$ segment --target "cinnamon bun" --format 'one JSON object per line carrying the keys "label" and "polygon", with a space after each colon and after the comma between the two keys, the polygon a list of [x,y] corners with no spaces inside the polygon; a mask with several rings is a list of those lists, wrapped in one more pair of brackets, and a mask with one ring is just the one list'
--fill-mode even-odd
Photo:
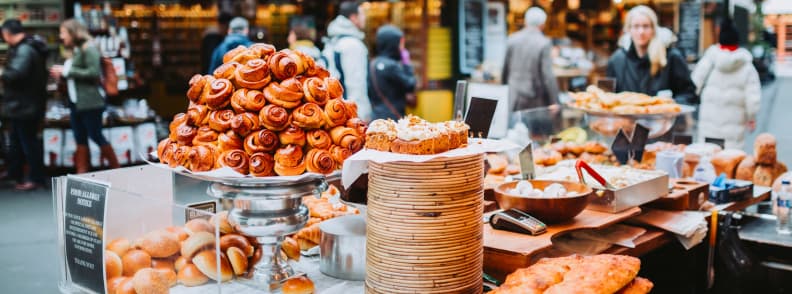
{"label": "cinnamon bun", "polygon": [[187,96],[189,100],[195,103],[202,103],[201,99],[204,92],[207,88],[208,84],[215,79],[210,76],[205,76],[196,74],[188,81],[189,88],[187,92]]}
{"label": "cinnamon bun", "polygon": [[292,120],[294,124],[300,127],[308,129],[316,129],[320,128],[324,125],[325,121],[325,116],[324,112],[321,107],[316,104],[310,102],[301,105],[294,110],[292,114]]}
{"label": "cinnamon bun", "polygon": [[188,158],[191,170],[197,172],[201,172],[213,170],[215,165],[216,159],[217,148],[213,145],[200,145],[192,147],[188,155]]}
{"label": "cinnamon bun", "polygon": [[326,150],[330,148],[332,144],[332,139],[326,131],[319,129],[316,130],[312,130],[307,132],[307,141],[308,145],[312,148],[319,149],[324,149]]}
{"label": "cinnamon bun", "polygon": [[330,134],[332,139],[335,144],[348,149],[354,153],[361,149],[363,146],[363,140],[360,134],[354,129],[343,126],[339,126],[331,129]]}
{"label": "cinnamon bun", "polygon": [[288,109],[292,109],[298,106],[302,103],[303,93],[302,87],[299,81],[294,78],[289,78],[279,83],[275,81],[271,82],[263,91],[265,97],[268,102]]}
{"label": "cinnamon bun", "polygon": [[178,147],[178,143],[177,143],[169,138],[165,138],[158,143],[157,152],[158,159],[161,163],[169,165],[173,159],[173,155],[175,151]]}
{"label": "cinnamon bun", "polygon": [[294,60],[289,56],[289,52],[282,50],[271,55],[268,62],[270,70],[275,78],[282,81],[296,76],[298,73],[298,66]]}
{"label": "cinnamon bun", "polygon": [[298,126],[292,123],[285,129],[278,134],[281,145],[287,145],[292,144],[300,146],[304,146],[306,142],[306,136],[304,130]]}
{"label": "cinnamon bun", "polygon": [[194,126],[198,127],[207,124],[209,115],[208,115],[210,111],[207,106],[190,102],[186,114],[186,123],[191,126]]}
{"label": "cinnamon bun", "polygon": [[328,98],[331,99],[339,99],[343,98],[344,89],[341,83],[338,79],[332,77],[328,77],[324,79],[328,93]]}
{"label": "cinnamon bun", "polygon": [[215,165],[219,168],[224,167],[228,167],[241,174],[245,175],[249,173],[249,159],[247,154],[243,150],[237,149],[233,149],[231,150],[227,150],[219,154]]}
{"label": "cinnamon bun", "polygon": [[333,172],[336,168],[336,163],[329,151],[321,149],[310,149],[306,154],[305,161],[306,171],[323,174],[329,174]]}
{"label": "cinnamon bun", "polygon": [[192,148],[192,146],[180,145],[173,151],[173,159],[169,163],[169,167],[174,168],[180,166],[190,169],[189,158],[189,154]]}
{"label": "cinnamon bun", "polygon": [[256,130],[260,129],[260,124],[258,116],[255,113],[248,112],[238,114],[232,119],[231,124],[231,129],[238,135],[244,137]]}
{"label": "cinnamon bun", "polygon": [[216,145],[219,134],[208,126],[201,126],[197,131],[195,136],[192,141],[192,146],[207,145],[207,144],[212,145]]}
{"label": "cinnamon bun", "polygon": [[231,128],[231,122],[235,115],[233,111],[228,109],[224,110],[218,110],[210,111],[208,120],[207,121],[209,127],[218,132],[225,132]]}
{"label": "cinnamon bun", "polygon": [[346,100],[341,100],[344,102],[345,108],[347,111],[347,116],[349,119],[356,118],[358,117],[357,110],[357,105],[354,101]]}
{"label": "cinnamon bun", "polygon": [[352,118],[348,120],[347,120],[345,124],[346,126],[347,127],[355,129],[361,136],[365,135],[368,128],[366,122],[358,118]]}
{"label": "cinnamon bun", "polygon": [[343,100],[339,99],[333,99],[329,100],[325,106],[324,111],[326,122],[327,128],[332,128],[336,126],[341,126],[346,124],[347,118],[347,110]]}
{"label": "cinnamon bun", "polygon": [[229,62],[221,65],[213,71],[213,76],[218,79],[223,79],[234,80],[235,76],[236,69],[242,65],[237,62]]}
{"label": "cinnamon bun", "polygon": [[192,145],[192,140],[196,137],[197,133],[197,128],[187,125],[184,123],[176,129],[176,133],[177,141],[180,145],[184,145],[188,146]]}
{"label": "cinnamon bun", "polygon": [[303,75],[312,76],[317,73],[316,67],[315,60],[301,51],[297,50],[289,50],[288,53],[290,58],[294,61],[297,66],[297,75]]}
{"label": "cinnamon bun", "polygon": [[274,156],[275,163],[274,170],[279,175],[284,176],[301,175],[305,170],[305,163],[303,159],[303,152],[301,146],[291,145],[287,145],[277,150]]}
{"label": "cinnamon bun", "polygon": [[244,46],[240,45],[224,54],[223,59],[223,63],[236,62],[241,64],[251,59],[261,58],[255,52],[250,50]]}
{"label": "cinnamon bun", "polygon": [[185,113],[179,113],[175,115],[174,115],[173,119],[169,125],[169,137],[174,141],[178,140],[177,139],[177,129],[182,125],[186,123],[187,119],[187,117]]}
{"label": "cinnamon bun", "polygon": [[276,52],[276,48],[273,45],[264,43],[256,43],[249,46],[249,50],[255,54],[260,58],[266,60],[270,57],[269,56]]}
{"label": "cinnamon bun", "polygon": [[224,152],[230,150],[243,149],[243,144],[242,139],[237,136],[233,131],[227,131],[229,132],[222,133],[218,135],[217,145],[220,152]]}
{"label": "cinnamon bun", "polygon": [[336,145],[332,145],[329,150],[330,153],[332,157],[335,161],[339,167],[343,165],[343,163],[346,159],[352,155],[352,151],[346,148]]}
{"label": "cinnamon bun", "polygon": [[329,98],[328,90],[325,82],[322,78],[310,77],[303,81],[303,88],[305,100],[308,102],[314,103],[320,106],[324,106]]}
{"label": "cinnamon bun", "polygon": [[244,150],[250,155],[257,153],[268,153],[273,151],[277,149],[280,145],[280,140],[278,134],[270,130],[266,129],[261,129],[263,130],[256,131],[250,134],[245,138],[244,143]]}
{"label": "cinnamon bun", "polygon": [[259,177],[270,176],[275,176],[274,168],[275,164],[273,156],[268,153],[258,152],[253,154],[249,158],[249,171],[251,175]]}
{"label": "cinnamon bun", "polygon": [[255,112],[259,112],[266,104],[266,100],[264,97],[263,93],[257,90],[243,89],[236,90],[232,96],[230,104],[236,113],[243,113],[248,111]]}
{"label": "cinnamon bun", "polygon": [[233,94],[234,88],[231,82],[227,79],[216,79],[210,83],[209,91],[204,94],[203,101],[210,109],[215,110],[224,108],[229,105],[230,101],[230,96]]}
{"label": "cinnamon bun", "polygon": [[272,104],[270,104],[263,107],[259,114],[259,118],[262,126],[270,130],[275,131],[280,131],[286,128],[291,122],[291,116],[285,108]]}
{"label": "cinnamon bun", "polygon": [[234,83],[238,88],[259,89],[263,88],[271,81],[269,69],[267,63],[262,59],[258,58],[249,60],[237,68],[234,74]]}

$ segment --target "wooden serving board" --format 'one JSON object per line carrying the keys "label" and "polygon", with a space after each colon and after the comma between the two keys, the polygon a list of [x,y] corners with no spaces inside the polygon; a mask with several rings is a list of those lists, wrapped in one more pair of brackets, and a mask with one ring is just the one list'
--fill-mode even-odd
{"label": "wooden serving board", "polygon": [[707,201],[709,193],[709,184],[689,180],[679,179],[670,179],[671,183],[673,187],[668,195],[660,198],[648,204],[648,207],[666,210],[697,210]]}
{"label": "wooden serving board", "polygon": [[590,210],[586,209],[573,219],[567,222],[548,226],[546,233],[536,236],[525,235],[502,230],[495,230],[488,223],[484,225],[484,271],[491,275],[502,278],[517,269],[529,266],[542,257],[542,253],[552,248],[552,237],[560,233],[581,229],[593,229],[602,228],[622,221],[639,214],[641,210],[638,206],[615,214]]}

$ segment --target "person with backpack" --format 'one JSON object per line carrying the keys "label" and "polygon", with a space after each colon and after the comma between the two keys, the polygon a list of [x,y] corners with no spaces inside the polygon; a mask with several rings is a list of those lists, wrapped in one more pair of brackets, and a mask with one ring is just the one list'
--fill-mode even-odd
{"label": "person with backpack", "polygon": [[333,77],[338,78],[344,87],[344,99],[355,102],[358,107],[358,116],[365,121],[370,121],[372,116],[372,109],[368,94],[367,78],[368,58],[368,50],[363,41],[365,34],[361,30],[365,24],[365,14],[359,3],[350,0],[340,3],[339,14],[328,26],[327,38],[323,54],[328,64],[328,69]]}
{"label": "person with backpack", "polygon": [[701,98],[698,134],[698,140],[703,141],[705,137],[725,139],[725,148],[736,149],[743,149],[746,129],[752,131],[756,128],[755,119],[760,107],[761,87],[759,76],[752,63],[753,57],[749,51],[739,47],[739,37],[737,29],[730,19],[726,19],[720,26],[719,44],[714,45],[707,50],[692,72],[692,81],[696,86]]}
{"label": "person with backpack", "polygon": [[102,134],[102,117],[105,107],[105,91],[102,86],[102,57],[99,51],[93,43],[91,36],[84,25],[72,18],[62,23],[60,27],[60,37],[64,46],[72,52],[71,57],[62,65],[56,65],[51,68],[51,75],[57,79],[62,78],[66,80],[67,88],[71,111],[70,120],[75,141],[77,145],[74,157],[75,168],[77,173],[84,173],[90,171],[90,153],[88,145],[88,138],[94,141],[100,148],[102,158],[107,160],[110,168],[116,168],[120,166],[112,146]]}
{"label": "person with backpack", "polygon": [[[43,122],[47,95],[46,88],[47,80],[46,59],[48,54],[46,44],[41,39],[26,34],[20,21],[16,19],[8,19],[2,25],[2,37],[9,46],[5,65],[0,76],[4,84],[5,94],[2,103],[2,115],[10,130],[8,161],[8,176],[17,182],[15,189],[22,191],[32,190],[45,185],[45,177],[43,163],[42,143],[38,138],[38,133]],[[28,175],[24,174],[24,166],[26,162],[29,168]]]}

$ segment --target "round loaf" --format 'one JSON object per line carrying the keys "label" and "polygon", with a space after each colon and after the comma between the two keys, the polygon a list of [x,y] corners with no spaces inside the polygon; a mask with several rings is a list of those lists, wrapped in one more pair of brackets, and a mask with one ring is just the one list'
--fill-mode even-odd
{"label": "round loaf", "polygon": [[115,290],[115,294],[136,294],[136,290],[134,288],[133,278],[129,277],[127,277],[117,286]]}
{"label": "round loaf", "polygon": [[214,246],[215,240],[214,234],[206,232],[199,232],[192,235],[187,239],[183,243],[181,249],[181,256],[190,259],[197,253],[201,250],[210,247]]}
{"label": "round loaf", "polygon": [[108,278],[107,285],[107,290],[106,288],[108,294],[112,294],[116,293],[116,289],[123,283],[127,280],[131,279],[130,278],[121,276],[113,278],[109,279]]}
{"label": "round loaf", "polygon": [[310,294],[314,293],[315,289],[314,283],[308,278],[304,276],[300,276],[295,278],[290,279],[285,282],[282,287],[282,292],[285,294]]}
{"label": "round loaf", "polygon": [[[214,249],[210,250],[205,250],[197,254],[192,260],[193,264],[206,276],[216,281],[224,282],[232,279],[234,275],[233,270],[225,254],[221,252],[219,256]],[[219,277],[217,270],[219,263],[220,269]]]}
{"label": "round loaf", "polygon": [[190,287],[202,285],[209,281],[209,278],[205,275],[198,269],[196,265],[192,264],[186,264],[179,272],[177,276],[178,281],[183,285]]}
{"label": "round loaf", "polygon": [[158,258],[162,258],[169,257],[179,252],[179,241],[175,235],[164,230],[158,230],[146,234],[143,238],[140,246],[153,257]]}
{"label": "round loaf", "polygon": [[107,250],[109,250],[115,252],[118,256],[122,256],[126,254],[129,249],[130,249],[131,245],[128,239],[124,238],[119,238],[110,242],[107,246]]}
{"label": "round loaf", "polygon": [[164,276],[156,270],[147,267],[146,269],[142,269],[135,274],[133,278],[133,283],[134,289],[137,294],[165,294],[169,293],[169,287],[168,282]]}
{"label": "round loaf", "polygon": [[124,276],[132,277],[135,273],[141,269],[151,267],[151,257],[146,251],[134,249],[129,251],[122,257],[123,271]]}
{"label": "round loaf", "polygon": [[253,255],[255,249],[251,245],[247,238],[241,235],[237,234],[227,234],[220,237],[220,249],[225,253],[229,248],[234,247],[241,249],[245,256],[249,257]]}
{"label": "round loaf", "polygon": [[173,259],[152,259],[152,264],[151,268],[158,269],[165,269],[174,270],[175,268]]}
{"label": "round loaf", "polygon": [[105,263],[105,267],[106,279],[111,279],[117,277],[122,276],[123,270],[122,260],[116,253],[112,251],[106,250],[105,253],[105,257],[104,261]]}
{"label": "round loaf", "polygon": [[186,223],[184,227],[185,231],[191,236],[199,232],[203,232],[214,233],[214,226],[205,219],[199,218],[198,219],[194,219]]}
{"label": "round loaf", "polygon": [[240,249],[236,247],[230,247],[226,252],[227,256],[232,267],[234,273],[238,276],[243,275],[247,270],[248,263],[248,259],[245,253]]}

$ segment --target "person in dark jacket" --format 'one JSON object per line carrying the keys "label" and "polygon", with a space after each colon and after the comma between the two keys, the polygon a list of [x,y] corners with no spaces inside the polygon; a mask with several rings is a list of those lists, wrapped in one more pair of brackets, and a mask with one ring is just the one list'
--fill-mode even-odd
{"label": "person in dark jacket", "polygon": [[404,37],[402,31],[393,26],[386,25],[379,28],[376,35],[376,44],[377,56],[370,62],[369,71],[368,95],[371,102],[373,113],[372,119],[388,118],[397,119],[405,115],[406,99],[407,94],[414,92],[416,84],[413,68],[410,64],[409,52],[404,48]]}
{"label": "person in dark jacket", "polygon": [[[44,117],[46,99],[47,95],[46,88],[48,76],[45,63],[47,54],[46,44],[25,33],[20,21],[16,19],[7,19],[2,26],[2,37],[9,46],[5,67],[0,75],[4,83],[5,95],[3,99],[3,117],[9,125],[10,133],[10,148],[8,156],[9,168],[9,177],[17,181],[16,190],[31,190],[45,184],[45,177],[43,167],[43,154],[41,142],[37,136]],[[29,167],[28,175],[24,176],[24,167],[25,161]]]}
{"label": "person in dark jacket", "polygon": [[630,36],[630,40],[626,46],[618,49],[609,59],[606,76],[616,79],[616,92],[628,91],[642,93],[655,96],[664,91],[671,91],[675,100],[680,103],[693,104],[699,103],[695,93],[695,87],[690,78],[690,72],[685,60],[679,51],[669,47],[670,42],[658,34],[660,29],[656,15],[650,7],[640,5],[635,7],[628,12],[625,23],[624,33]]}
{"label": "person in dark jacket", "polygon": [[74,161],[77,174],[90,171],[90,154],[88,142],[89,137],[99,146],[102,158],[107,159],[111,169],[120,167],[115,151],[102,133],[102,117],[105,107],[104,92],[99,81],[101,76],[101,54],[91,40],[91,36],[86,27],[74,19],[70,19],[63,22],[60,27],[60,37],[65,47],[72,50],[71,57],[62,65],[52,66],[51,73],[55,79],[64,78],[66,80],[71,109],[70,120],[76,145],[75,157]]}
{"label": "person in dark jacket", "polygon": [[207,28],[202,39],[200,52],[201,56],[201,67],[203,72],[210,72],[210,62],[211,62],[214,50],[218,45],[222,43],[228,31],[229,24],[232,17],[232,15],[226,12],[220,12],[218,19],[218,26]]}
{"label": "person in dark jacket", "polygon": [[250,46],[252,43],[248,37],[249,27],[248,21],[242,17],[234,17],[229,24],[228,35],[224,38],[223,42],[214,49],[207,73],[211,75],[216,68],[223,64],[223,55],[229,51],[241,45],[246,46]]}

